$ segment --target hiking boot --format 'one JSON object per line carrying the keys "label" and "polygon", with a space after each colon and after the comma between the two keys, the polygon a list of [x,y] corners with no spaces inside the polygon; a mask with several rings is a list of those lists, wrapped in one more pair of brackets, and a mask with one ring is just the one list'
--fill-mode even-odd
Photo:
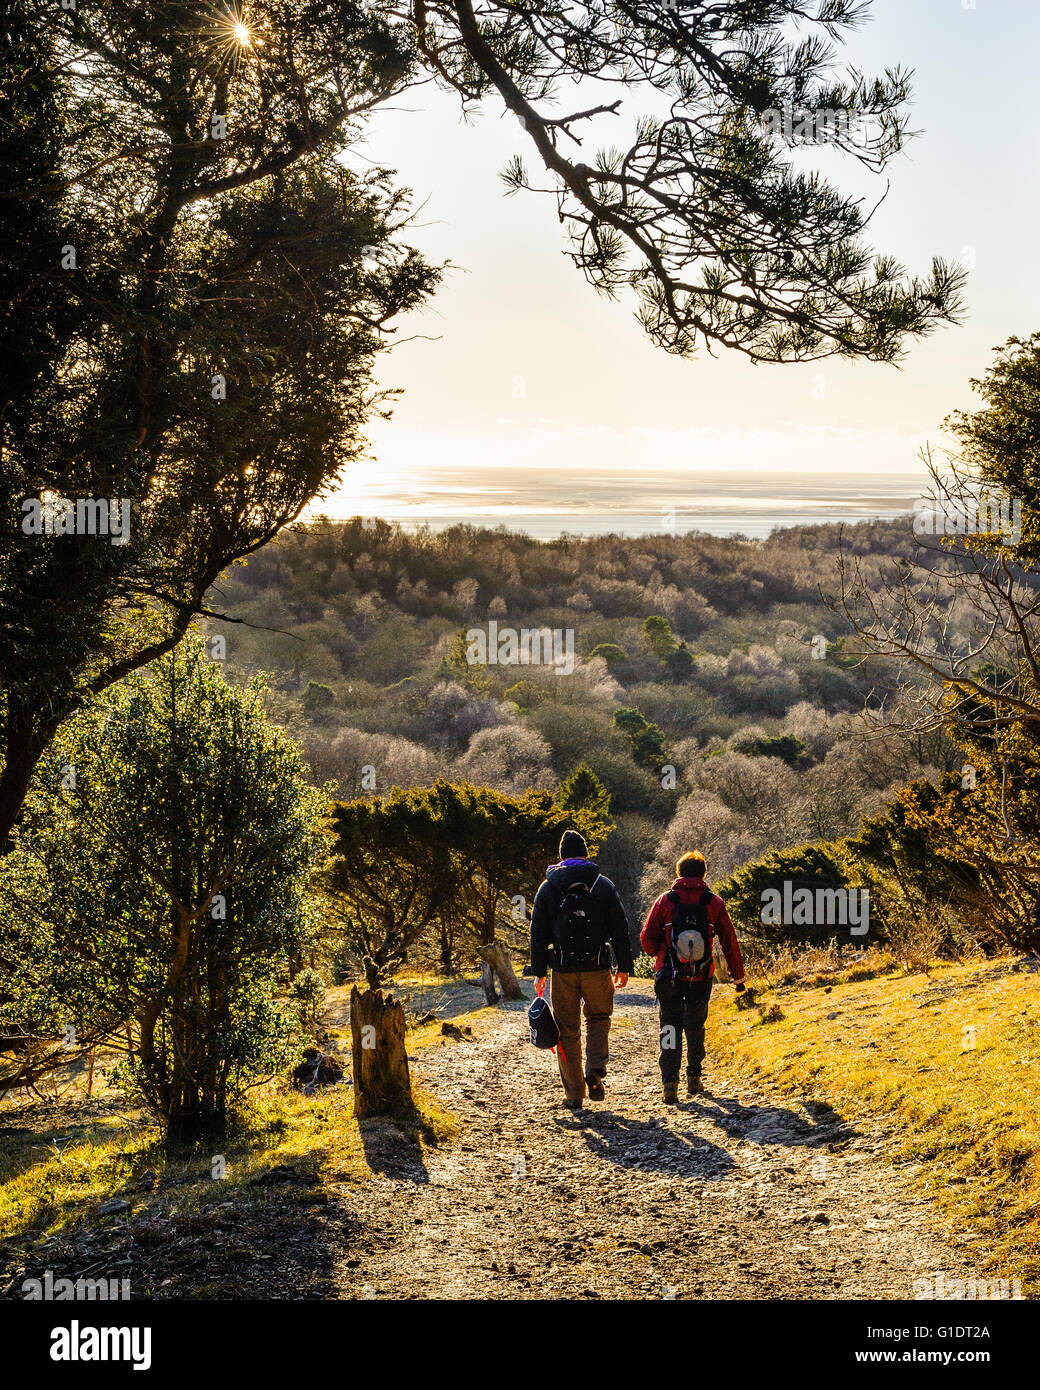
{"label": "hiking boot", "polygon": [[687,1094],[691,1096],[704,1093],[705,1088],[700,1074],[688,1074],[687,1079]]}
{"label": "hiking boot", "polygon": [[605,1092],[603,1082],[603,1078],[598,1076],[587,1076],[586,1081],[589,1100],[602,1101],[605,1099]]}
{"label": "hiking boot", "polygon": [[581,1110],[583,1107],[583,1099],[576,1099],[564,1098],[563,1105],[570,1110]]}
{"label": "hiking boot", "polygon": [[663,1082],[663,1097],[666,1104],[678,1104],[678,1082]]}

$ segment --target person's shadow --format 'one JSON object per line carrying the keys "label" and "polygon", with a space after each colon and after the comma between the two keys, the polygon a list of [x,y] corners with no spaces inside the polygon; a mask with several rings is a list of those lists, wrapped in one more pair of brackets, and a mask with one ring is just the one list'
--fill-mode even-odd
{"label": "person's shadow", "polygon": [[730,1154],[723,1148],[700,1135],[690,1132],[678,1134],[654,1119],[641,1120],[604,1110],[585,1110],[578,1114],[557,1118],[560,1126],[580,1133],[593,1154],[627,1169],[671,1173],[678,1177],[722,1178],[735,1164]]}
{"label": "person's shadow", "polygon": [[727,1133],[747,1141],[764,1144],[778,1144],[790,1147],[816,1147],[836,1143],[843,1144],[856,1137],[859,1132],[840,1113],[824,1102],[805,1100],[804,1105],[810,1119],[794,1110],[772,1105],[746,1105],[733,1098],[703,1093],[688,1100],[681,1108],[693,1111],[714,1122]]}

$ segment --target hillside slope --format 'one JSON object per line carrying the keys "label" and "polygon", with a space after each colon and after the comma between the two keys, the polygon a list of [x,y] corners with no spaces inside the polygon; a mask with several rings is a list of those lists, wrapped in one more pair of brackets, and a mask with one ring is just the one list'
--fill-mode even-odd
{"label": "hillside slope", "polygon": [[887,1149],[914,1173],[916,1185],[962,1228],[975,1232],[980,1249],[990,1252],[983,1268],[1021,1279],[1024,1294],[1036,1297],[1040,1284],[1040,963],[1031,957],[939,965],[909,974],[903,970],[857,979],[854,972],[820,973],[813,982],[791,979],[759,993],[751,1010],[713,1009],[709,1022],[710,1047],[726,1075],[757,1086],[764,1083],[833,1106],[855,1124],[880,1123],[889,1137]]}

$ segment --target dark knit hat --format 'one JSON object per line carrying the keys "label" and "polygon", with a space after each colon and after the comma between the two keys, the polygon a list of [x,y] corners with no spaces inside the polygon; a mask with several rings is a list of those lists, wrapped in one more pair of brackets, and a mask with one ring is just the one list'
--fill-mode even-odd
{"label": "dark knit hat", "polygon": [[582,858],[588,858],[588,846],[582,835],[574,830],[567,830],[562,836],[559,845],[559,855],[561,859]]}
{"label": "dark knit hat", "polygon": [[676,873],[678,877],[703,878],[706,871],[706,863],[704,857],[697,851],[685,853],[678,861],[676,865]]}

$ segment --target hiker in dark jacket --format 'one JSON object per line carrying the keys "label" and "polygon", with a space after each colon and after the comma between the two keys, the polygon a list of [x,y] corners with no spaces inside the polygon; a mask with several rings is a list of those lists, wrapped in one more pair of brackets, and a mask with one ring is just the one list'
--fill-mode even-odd
{"label": "hiker in dark jacket", "polygon": [[[585,839],[575,831],[566,831],[559,844],[560,863],[550,867],[533,903],[529,956],[540,994],[551,967],[550,1003],[561,1034],[557,1054],[567,1107],[580,1110],[587,1092],[591,1100],[603,1100],[608,1058],[608,1038],[615,989],[626,986],[633,964],[627,917],[615,886],[589,857]],[[583,1005],[587,1036],[586,1066],[583,1073],[580,1016]]]}
{"label": "hiker in dark jacket", "polygon": [[[703,856],[695,852],[684,855],[676,865],[677,877],[669,891],[659,897],[651,907],[639,939],[645,953],[655,957],[655,991],[659,1004],[660,1034],[660,1065],[665,1103],[676,1104],[684,1033],[687,1047],[687,1091],[690,1096],[704,1091],[701,1074],[704,1055],[704,1033],[714,973],[713,942],[718,937],[736,990],[744,991],[744,969],[738,940],[723,900],[709,890],[704,878],[706,866]],[[691,958],[690,945],[696,949],[696,938],[688,935],[687,927],[703,939],[703,953],[699,960]]]}

